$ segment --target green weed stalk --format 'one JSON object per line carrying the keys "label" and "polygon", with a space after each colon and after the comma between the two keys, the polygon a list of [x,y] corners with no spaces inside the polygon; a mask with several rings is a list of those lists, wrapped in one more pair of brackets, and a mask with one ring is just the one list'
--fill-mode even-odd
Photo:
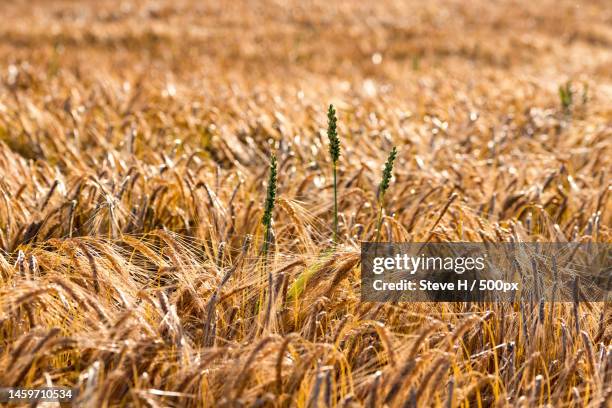
{"label": "green weed stalk", "polygon": [[569,115],[573,102],[573,93],[572,86],[570,80],[564,85],[559,86],[559,94],[560,102],[564,112]]}
{"label": "green weed stalk", "polygon": [[386,192],[389,187],[390,181],[392,177],[392,173],[393,169],[394,161],[397,155],[397,150],[394,145],[387,159],[383,172],[381,181],[378,192],[378,197],[379,209],[376,232],[376,242],[378,242],[380,238],[380,232],[382,224],[382,220],[384,205],[384,197]]}
{"label": "green weed stalk", "polygon": [[270,167],[266,199],[264,209],[264,214],[262,218],[262,223],[265,229],[264,236],[263,252],[264,262],[266,261],[269,248],[272,224],[272,215],[274,208],[277,189],[277,161],[276,156],[273,155],[270,162]]}
{"label": "green weed stalk", "polygon": [[337,121],[336,112],[334,106],[330,104],[328,111],[328,126],[327,133],[329,141],[329,150],[332,161],[333,179],[334,201],[334,225],[333,242],[336,243],[338,238],[338,212],[337,189],[337,165],[340,154],[340,143],[337,132]]}

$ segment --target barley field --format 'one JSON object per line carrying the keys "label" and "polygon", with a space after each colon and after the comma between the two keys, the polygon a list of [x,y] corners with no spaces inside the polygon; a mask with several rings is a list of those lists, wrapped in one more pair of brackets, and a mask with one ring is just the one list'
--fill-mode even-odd
{"label": "barley field", "polygon": [[[542,311],[522,303],[377,303],[360,301],[360,243],[364,241],[449,242],[612,242],[612,7],[608,1],[413,1],[231,0],[227,2],[173,1],[13,1],[0,2],[0,257],[0,387],[78,387],[77,406],[96,407],[603,407],[612,407],[612,311],[609,303],[547,303]],[[339,156],[329,155],[328,106],[336,109]],[[394,145],[398,150],[383,199],[378,195],[385,163]]]}

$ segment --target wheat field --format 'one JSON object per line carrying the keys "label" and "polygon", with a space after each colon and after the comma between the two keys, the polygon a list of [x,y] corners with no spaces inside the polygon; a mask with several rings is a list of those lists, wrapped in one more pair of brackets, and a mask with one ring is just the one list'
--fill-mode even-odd
{"label": "wheat field", "polygon": [[[416,242],[612,242],[612,9],[608,1],[404,1],[230,0],[227,4],[192,0],[156,1],[14,1],[1,2],[0,51],[0,387],[66,386],[79,388],[79,407],[384,407],[612,407],[612,313],[609,303],[547,303],[542,312],[524,303],[376,303],[360,301],[360,242],[376,240]],[[327,132],[329,104],[336,108],[340,154],[337,164],[338,233],[334,243],[334,187]],[[398,149],[378,228],[378,190],[384,163],[393,146]],[[277,157],[276,193],[268,232],[263,224],[271,156]]]}

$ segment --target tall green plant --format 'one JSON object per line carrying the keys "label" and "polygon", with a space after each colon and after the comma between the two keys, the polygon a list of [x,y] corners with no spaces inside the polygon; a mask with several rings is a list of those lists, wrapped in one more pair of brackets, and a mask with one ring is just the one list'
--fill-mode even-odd
{"label": "tall green plant", "polygon": [[378,195],[379,212],[378,216],[376,232],[376,242],[378,242],[380,237],[380,231],[382,224],[382,218],[384,206],[384,197],[386,192],[389,187],[390,181],[392,177],[392,174],[394,162],[397,155],[397,150],[395,146],[394,146],[391,151],[384,166],[381,182],[379,186]]}
{"label": "tall green plant", "polygon": [[340,141],[337,132],[337,123],[336,112],[334,106],[330,104],[328,111],[328,126],[327,133],[329,141],[329,150],[332,161],[334,198],[334,232],[333,239],[334,243],[337,242],[338,234],[338,213],[337,190],[337,165],[340,154]]}
{"label": "tall green plant", "polygon": [[266,199],[264,209],[264,213],[262,219],[262,223],[265,229],[264,236],[263,252],[264,260],[267,259],[267,255],[269,247],[270,237],[272,225],[272,215],[275,203],[277,184],[277,160],[275,155],[273,155],[270,162],[270,165],[268,182]]}
{"label": "tall green plant", "polygon": [[569,113],[573,103],[573,93],[572,86],[570,80],[564,85],[559,86],[559,94],[561,105],[565,113]]}

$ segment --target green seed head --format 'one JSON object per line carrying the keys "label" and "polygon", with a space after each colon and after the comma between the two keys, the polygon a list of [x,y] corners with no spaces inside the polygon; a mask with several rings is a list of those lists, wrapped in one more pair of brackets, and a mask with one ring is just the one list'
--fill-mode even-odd
{"label": "green seed head", "polygon": [[330,155],[334,164],[338,161],[340,154],[340,143],[337,132],[337,123],[336,112],[333,106],[330,103],[328,111],[328,128],[327,132],[329,140],[329,149]]}
{"label": "green seed head", "polygon": [[276,194],[277,174],[277,163],[276,156],[273,155],[271,159],[270,166],[270,170],[267,189],[267,197],[266,197],[264,213],[262,220],[263,225],[269,228],[271,226],[272,216],[272,212],[273,212]]}
{"label": "green seed head", "polygon": [[386,162],[384,167],[383,174],[379,190],[380,195],[384,195],[389,186],[390,181],[392,176],[394,161],[396,157],[397,153],[396,147],[394,146],[391,151]]}
{"label": "green seed head", "polygon": [[559,86],[559,95],[562,107],[566,110],[569,110],[573,102],[573,93],[571,83],[569,80],[565,85],[563,85]]}

